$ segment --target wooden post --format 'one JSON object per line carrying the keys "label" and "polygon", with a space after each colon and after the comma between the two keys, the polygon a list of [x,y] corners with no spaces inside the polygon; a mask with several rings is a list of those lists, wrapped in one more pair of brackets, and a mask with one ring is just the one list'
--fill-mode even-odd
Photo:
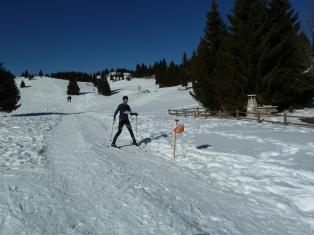
{"label": "wooden post", "polygon": [[257,119],[258,123],[261,123],[261,115],[260,111],[257,111]]}
{"label": "wooden post", "polygon": [[221,119],[222,118],[221,111],[220,109],[219,111],[219,119]]}
{"label": "wooden post", "polygon": [[175,161],[176,157],[176,138],[177,140],[176,136],[176,132],[174,132],[174,136],[173,149],[173,158]]}
{"label": "wooden post", "polygon": [[176,116],[178,116],[178,110],[176,110]]}
{"label": "wooden post", "polygon": [[284,113],[284,124],[287,125],[288,125],[288,118],[287,113]]}
{"label": "wooden post", "polygon": [[236,114],[237,120],[240,120],[239,110],[236,110]]}
{"label": "wooden post", "polygon": [[199,117],[199,108],[197,106],[197,117]]}

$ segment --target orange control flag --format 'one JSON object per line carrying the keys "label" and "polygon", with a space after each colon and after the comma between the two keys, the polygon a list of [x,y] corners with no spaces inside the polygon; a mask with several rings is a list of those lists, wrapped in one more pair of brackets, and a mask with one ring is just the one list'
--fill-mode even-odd
{"label": "orange control flag", "polygon": [[184,124],[177,124],[175,128],[173,128],[173,132],[176,134],[183,134],[185,130],[184,128]]}
{"label": "orange control flag", "polygon": [[179,134],[183,135],[184,131],[185,131],[184,124],[182,124],[178,123],[178,120],[176,120],[176,124],[175,128],[173,128],[174,139],[173,146],[173,159],[176,159],[176,144],[177,134]]}

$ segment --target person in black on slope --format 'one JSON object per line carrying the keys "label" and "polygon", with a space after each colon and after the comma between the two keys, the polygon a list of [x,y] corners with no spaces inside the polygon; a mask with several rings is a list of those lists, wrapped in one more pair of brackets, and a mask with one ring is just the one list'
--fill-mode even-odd
{"label": "person in black on slope", "polygon": [[131,111],[131,109],[129,105],[128,104],[128,98],[129,97],[125,96],[123,98],[123,103],[118,106],[114,114],[114,120],[116,120],[116,117],[119,112],[119,124],[118,131],[115,136],[114,138],[111,146],[116,148],[117,147],[116,142],[122,131],[124,124],[127,128],[128,129],[133,141],[133,145],[139,146],[138,145],[138,143],[136,141],[131,125],[129,119],[129,115],[134,116],[138,116],[138,114]]}

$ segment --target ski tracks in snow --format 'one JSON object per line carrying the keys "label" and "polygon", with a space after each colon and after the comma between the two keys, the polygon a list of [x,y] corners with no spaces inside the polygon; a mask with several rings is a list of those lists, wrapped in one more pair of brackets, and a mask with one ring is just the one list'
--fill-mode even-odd
{"label": "ski tracks in snow", "polygon": [[[293,219],[297,224],[300,217],[309,230],[314,230],[314,210],[312,196],[314,192],[314,186],[313,182],[314,176],[313,172],[307,171],[299,162],[301,157],[310,159],[314,156],[311,142],[313,133],[311,129],[296,129],[287,127],[265,126],[261,130],[255,130],[259,127],[248,122],[219,120],[220,119],[200,120],[186,118],[186,134],[178,140],[178,155],[177,164],[186,170],[191,171],[202,179],[207,179],[211,184],[226,192],[239,194],[256,204],[271,209],[280,216],[281,221]],[[163,158],[170,159],[172,155],[172,137],[171,133],[159,132],[166,137],[157,140],[147,146],[151,151]],[[154,115],[148,115],[151,120],[143,122],[140,130],[152,128],[162,130],[170,129],[171,120],[163,123],[155,122],[161,118]],[[303,139],[296,141],[293,136],[297,133],[302,133]],[[283,136],[294,142],[280,141]],[[235,132],[233,125],[238,126]],[[194,123],[199,121],[199,126]]]}

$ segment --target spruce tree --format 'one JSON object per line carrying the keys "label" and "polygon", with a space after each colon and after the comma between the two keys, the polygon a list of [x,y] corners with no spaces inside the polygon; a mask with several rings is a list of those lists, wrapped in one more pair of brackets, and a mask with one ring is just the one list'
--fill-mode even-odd
{"label": "spruce tree", "polygon": [[312,46],[309,37],[305,34],[307,33],[301,32],[298,38],[300,54],[301,52],[303,55],[303,60],[306,67],[309,72],[313,63],[312,50]]}
{"label": "spruce tree", "polygon": [[98,80],[97,79],[97,83],[96,86],[98,90],[98,93],[105,96],[109,96],[111,95],[111,91],[110,86],[106,78],[102,78]]}
{"label": "spruce tree", "polygon": [[155,66],[156,72],[155,70],[156,76],[156,84],[158,84],[160,88],[165,87],[166,85],[166,81],[168,78],[168,65],[165,59],[163,59]]}
{"label": "spruce tree", "polygon": [[[246,104],[248,94],[256,94],[259,89],[260,85],[259,77],[257,75],[257,69],[261,55],[261,38],[267,35],[268,25],[266,24],[267,14],[267,5],[265,0],[236,0],[233,12],[229,17],[230,22],[231,44],[230,53],[231,51],[230,59],[231,65],[227,71],[224,71],[233,77],[226,80],[234,80],[232,91],[228,90],[232,94],[237,94],[232,103],[237,106],[231,108],[235,109],[237,108],[242,109]],[[225,105],[231,106],[229,103]]]}
{"label": "spruce tree", "polygon": [[70,79],[69,82],[67,93],[69,95],[80,95],[80,89],[76,80],[77,79]]}
{"label": "spruce tree", "polygon": [[261,80],[261,87],[257,91],[261,102],[265,104],[270,104],[277,105],[281,109],[305,106],[314,97],[313,87],[309,86],[304,82],[309,75],[304,72],[308,69],[306,61],[306,52],[304,48],[302,50],[302,36],[300,33],[300,23],[297,14],[294,13],[289,0],[272,0],[269,5],[267,25],[268,23],[268,33],[263,37],[262,48],[262,55],[259,62],[258,72],[258,76]]}
{"label": "spruce tree", "polygon": [[29,78],[30,76],[29,72],[27,71],[29,70],[25,70],[24,75],[25,78]]}
{"label": "spruce tree", "polygon": [[18,103],[20,99],[20,93],[17,87],[15,82],[14,77],[11,73],[4,68],[2,64],[0,64],[0,112],[4,112],[9,113],[19,108],[21,106]]}
{"label": "spruce tree", "polygon": [[190,61],[187,57],[187,55],[185,52],[183,55],[182,62],[180,66],[180,75],[181,85],[186,87],[188,86],[188,82],[191,80],[190,75]]}
{"label": "spruce tree", "polygon": [[39,77],[43,77],[43,73],[42,70],[40,70],[38,75]]}
{"label": "spruce tree", "polygon": [[218,11],[218,5],[216,0],[213,0],[211,6],[211,11],[207,15],[207,20],[205,30],[205,36],[201,40],[200,44],[197,50],[196,54],[193,59],[192,64],[191,74],[193,82],[193,91],[192,96],[197,100],[205,107],[217,110],[219,107],[217,84],[220,81],[215,81],[214,73],[217,67],[217,53],[221,46],[221,38],[225,31],[226,30],[222,19]]}
{"label": "spruce tree", "polygon": [[20,86],[20,88],[25,88],[26,86],[24,81],[22,79]]}

